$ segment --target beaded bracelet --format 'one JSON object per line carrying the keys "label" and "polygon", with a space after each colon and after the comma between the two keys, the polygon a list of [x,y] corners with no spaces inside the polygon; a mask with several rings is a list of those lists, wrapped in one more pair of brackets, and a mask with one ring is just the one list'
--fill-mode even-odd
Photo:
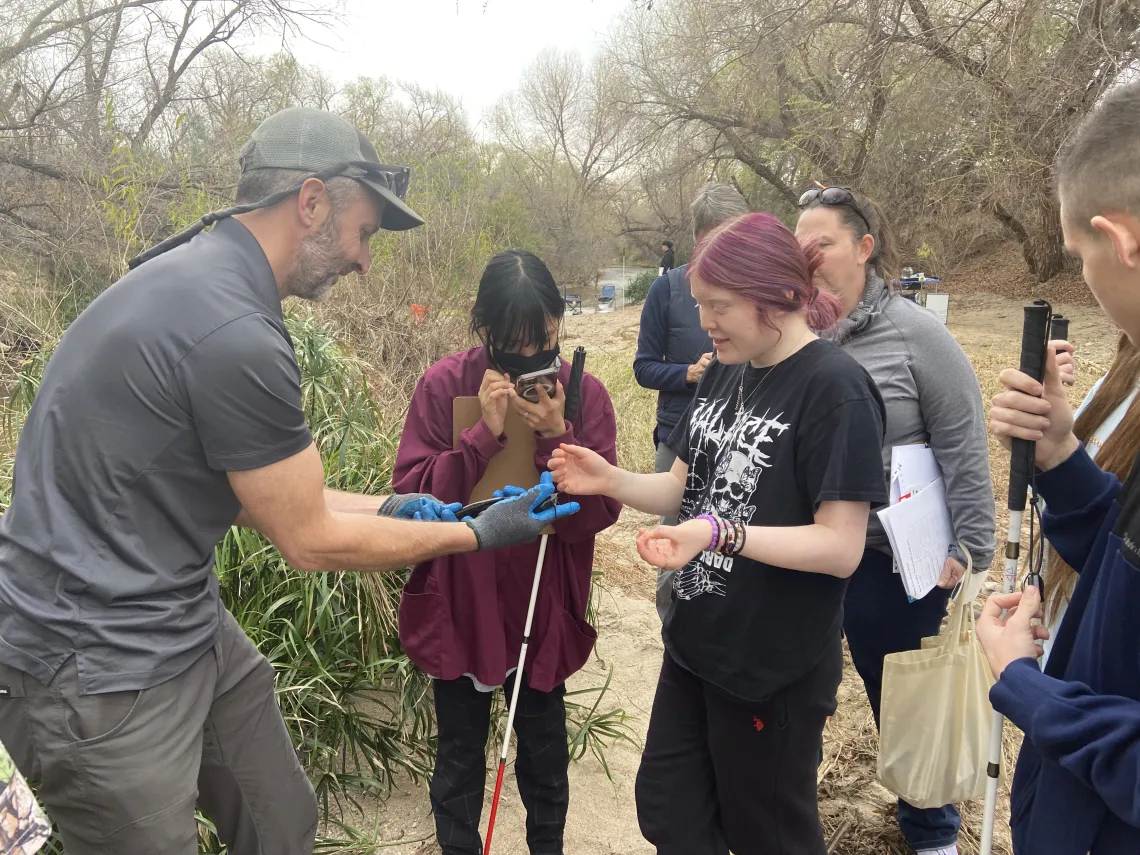
{"label": "beaded bracelet", "polygon": [[708,521],[712,529],[711,539],[707,551],[715,551],[718,547],[722,537],[722,530],[720,526],[718,518],[710,514],[702,514],[694,518]]}
{"label": "beaded bracelet", "polygon": [[730,520],[724,520],[726,532],[725,537],[722,541],[719,552],[725,555],[731,555],[736,539],[736,531],[735,524]]}
{"label": "beaded bracelet", "polygon": [[747,537],[747,526],[738,521],[725,519],[717,515],[707,514],[701,514],[693,519],[702,519],[708,522],[712,529],[712,536],[707,551],[718,552],[727,556],[739,555],[743,551]]}
{"label": "beaded bracelet", "polygon": [[739,555],[743,550],[746,542],[747,534],[747,528],[744,524],[737,521],[731,521],[731,525],[733,529],[733,534],[730,542],[725,544],[721,551],[728,556],[732,556]]}

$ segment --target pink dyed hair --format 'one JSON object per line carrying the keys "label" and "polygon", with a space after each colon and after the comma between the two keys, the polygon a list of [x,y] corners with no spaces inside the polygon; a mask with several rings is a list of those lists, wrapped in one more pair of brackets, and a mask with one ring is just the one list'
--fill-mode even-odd
{"label": "pink dyed hair", "polygon": [[823,258],[813,244],[802,246],[791,230],[773,216],[765,213],[747,213],[728,220],[709,232],[696,247],[689,262],[688,274],[698,276],[709,284],[741,294],[755,306],[763,323],[772,326],[770,316],[773,311],[805,312],[808,327],[816,331],[826,330],[836,325],[842,314],[841,302],[830,291],[816,288],[811,281]]}

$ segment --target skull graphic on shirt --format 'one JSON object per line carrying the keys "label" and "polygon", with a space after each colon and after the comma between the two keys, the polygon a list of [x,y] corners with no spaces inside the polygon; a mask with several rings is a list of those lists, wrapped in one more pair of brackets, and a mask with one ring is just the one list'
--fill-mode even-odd
{"label": "skull graphic on shirt", "polygon": [[[691,431],[693,452],[691,459],[685,499],[682,503],[682,512],[687,519],[702,513],[712,513],[747,525],[751,522],[757,506],[750,501],[758,489],[761,475],[771,464],[772,445],[790,428],[790,423],[780,421],[783,414],[757,416],[747,412],[730,427],[725,428],[722,419],[726,402],[705,400],[694,407]],[[731,572],[732,560],[713,552],[703,552],[675,575],[673,585],[679,599],[690,599],[709,593],[724,596],[726,592],[727,574]]]}

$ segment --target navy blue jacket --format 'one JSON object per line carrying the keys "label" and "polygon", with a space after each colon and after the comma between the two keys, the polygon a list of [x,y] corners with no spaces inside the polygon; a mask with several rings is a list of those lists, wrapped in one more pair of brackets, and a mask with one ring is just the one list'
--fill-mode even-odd
{"label": "navy blue jacket", "polygon": [[642,311],[637,350],[633,367],[636,380],[642,387],[659,390],[655,442],[664,442],[687,410],[697,385],[687,382],[687,368],[698,361],[703,354],[713,349],[708,333],[700,327],[699,311],[692,296],[686,274],[687,265],[681,265],[655,280],[650,288]]}
{"label": "navy blue jacket", "polygon": [[1043,521],[1044,534],[1066,562],[1081,572],[1043,674],[1032,657],[1010,663],[990,692],[992,705],[1026,733],[1011,787],[1011,826],[1015,855],[1133,855],[1140,852],[1140,504],[1140,466],[1134,466],[1123,490],[1116,477],[1097,468],[1082,447],[1063,463],[1036,478],[1047,508]]}

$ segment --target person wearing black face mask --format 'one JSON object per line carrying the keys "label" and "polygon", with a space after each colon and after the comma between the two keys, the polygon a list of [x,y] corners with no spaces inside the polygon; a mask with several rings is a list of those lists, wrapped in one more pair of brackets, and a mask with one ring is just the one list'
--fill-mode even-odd
{"label": "person wearing black face mask", "polygon": [[[481,344],[436,362],[416,385],[391,479],[396,491],[429,492],[442,501],[466,502],[493,457],[506,446],[505,421],[512,406],[535,433],[535,467],[544,474],[554,450],[564,443],[587,447],[616,463],[616,422],[612,403],[602,383],[586,372],[581,379],[578,416],[572,424],[565,419],[565,391],[570,379],[570,361],[561,361],[552,396],[539,384],[537,404],[524,399],[515,386],[519,376],[550,367],[558,357],[564,303],[548,268],[534,254],[513,248],[494,255],[483,273],[472,313],[471,332]],[[438,560],[416,566],[404,590],[400,608],[400,642],[412,661],[432,678],[438,728],[438,755],[429,793],[442,855],[478,855],[482,850],[478,825],[484,796],[486,750],[492,693],[498,686],[511,691],[538,554],[538,544],[474,554],[473,560]],[[559,504],[578,502],[578,513],[555,521],[547,545],[515,725],[517,744],[516,779],[527,814],[527,841],[532,855],[560,854],[569,792],[564,681],[587,661],[597,634],[586,620],[595,535],[615,522],[622,506],[610,498],[560,495]],[[483,418],[453,441],[453,399],[478,394]]]}
{"label": "person wearing black face mask", "polygon": [[512,377],[517,377],[549,367],[560,355],[560,348],[556,344],[553,348],[536,351],[529,355],[514,352],[497,350],[489,341],[486,346],[490,363],[505,375]]}

